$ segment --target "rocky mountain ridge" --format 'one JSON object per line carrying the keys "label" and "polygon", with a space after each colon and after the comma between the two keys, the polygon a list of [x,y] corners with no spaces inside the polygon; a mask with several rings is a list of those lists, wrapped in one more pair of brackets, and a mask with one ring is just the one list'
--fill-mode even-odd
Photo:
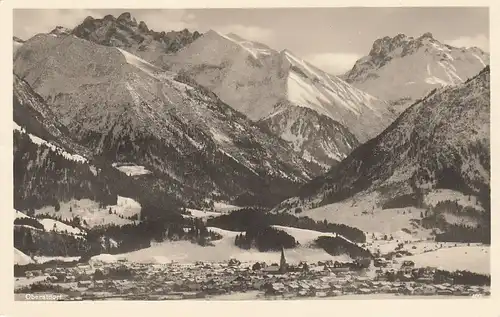
{"label": "rocky mountain ridge", "polygon": [[399,113],[412,103],[426,94],[433,89],[448,85],[455,85],[461,83],[474,76],[489,63],[489,54],[476,47],[468,48],[459,48],[444,44],[434,38],[432,34],[428,32],[417,38],[409,37],[403,34],[399,34],[393,37],[386,36],[375,41],[368,55],[358,60],[351,70],[342,76],[349,83],[375,96],[391,102],[395,105],[394,112]]}

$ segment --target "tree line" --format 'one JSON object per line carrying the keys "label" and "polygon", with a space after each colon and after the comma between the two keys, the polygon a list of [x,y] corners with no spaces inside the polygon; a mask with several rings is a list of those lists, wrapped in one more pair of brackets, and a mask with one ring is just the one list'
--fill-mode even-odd
{"label": "tree line", "polygon": [[331,233],[339,234],[352,241],[362,243],[366,242],[366,238],[365,234],[362,230],[342,224],[335,224],[324,221],[316,221],[308,217],[299,217],[286,213],[273,214],[268,212],[264,209],[256,208],[244,208],[234,211],[229,214],[218,216],[207,220],[207,225],[233,231],[245,231],[257,228],[265,228],[274,225],[279,225]]}

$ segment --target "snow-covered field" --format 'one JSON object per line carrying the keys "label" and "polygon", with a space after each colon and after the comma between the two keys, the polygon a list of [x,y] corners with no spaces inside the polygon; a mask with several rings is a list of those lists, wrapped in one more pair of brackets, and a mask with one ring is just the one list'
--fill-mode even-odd
{"label": "snow-covered field", "polygon": [[384,234],[378,233],[374,233],[376,239],[372,239],[372,233],[367,233],[367,240],[366,247],[373,253],[379,251],[381,255],[396,251],[399,243],[403,243],[403,247],[399,250],[409,252],[414,255],[408,256],[404,256],[398,259],[400,262],[406,260],[414,261],[416,267],[424,267],[429,266],[452,271],[457,270],[467,270],[478,273],[486,274],[490,274],[490,247],[479,243],[474,244],[447,242],[439,242],[423,240],[403,232],[393,234],[394,240],[390,241],[382,238]]}
{"label": "snow-covered field", "polygon": [[411,207],[405,208],[383,209],[377,207],[378,197],[376,193],[368,195],[359,195],[354,198],[316,208],[303,211],[299,216],[306,216],[318,221],[322,221],[326,219],[328,222],[348,225],[364,231],[373,232],[383,232],[388,234],[400,231],[404,228],[412,229],[410,219],[419,219],[423,209]]}
{"label": "snow-covered field", "polygon": [[[100,208],[98,203],[89,199],[73,200],[64,203],[60,203],[60,210],[56,212],[54,206],[47,206],[35,211],[35,215],[42,214],[47,214],[60,217],[65,220],[69,220],[76,216],[80,218],[83,223],[84,219],[88,227],[92,227],[102,225],[114,224],[121,225],[134,223],[134,221],[125,218],[136,215],[140,215],[141,207],[139,203],[130,198],[118,196],[117,205],[107,206],[104,208]],[[112,214],[108,213],[111,208]],[[121,214],[124,218],[120,218]]]}
{"label": "snow-covered field", "polygon": [[44,263],[52,261],[70,262],[77,261],[81,258],[78,256],[71,257],[53,256],[34,256],[36,263]]}
{"label": "snow-covered field", "polygon": [[45,263],[51,261],[55,261],[70,262],[77,261],[81,258],[79,256],[75,257],[50,256],[33,256],[33,258],[27,255],[21,251],[16,248],[14,248],[14,264],[21,265],[25,265],[33,263],[38,263],[40,264]]}
{"label": "snow-covered field", "polygon": [[[27,133],[31,141],[35,144],[40,145],[44,145],[51,149],[52,151],[56,152],[61,155],[63,155],[66,159],[82,163],[88,163],[87,159],[79,155],[70,153],[47,141],[41,138],[31,134]],[[13,129],[21,132],[26,134],[26,131],[16,123],[14,121],[13,124]]]}
{"label": "snow-covered field", "polygon": [[45,231],[53,231],[61,233],[67,233],[75,235],[83,235],[84,233],[81,229],[67,225],[58,221],[51,219],[46,219],[48,218],[44,219],[37,219],[44,227]]}
{"label": "snow-covered field", "polygon": [[460,246],[458,247],[443,248],[435,251],[419,254],[411,256],[403,257],[402,260],[410,260],[415,262],[416,267],[423,267],[427,266],[440,268],[446,270],[452,271],[457,270],[466,270],[477,273],[490,274],[490,247],[486,246]]}
{"label": "snow-covered field", "polygon": [[34,263],[33,259],[19,250],[15,248],[14,249],[14,264],[21,265],[26,265],[32,263]]}
{"label": "snow-covered field", "polygon": [[[53,231],[66,234],[81,236],[86,233],[79,228],[68,225],[56,220],[50,219],[44,218],[46,219],[37,219],[29,216],[14,209],[15,214],[15,218],[29,218],[34,219],[42,225],[44,226],[44,231],[48,232]],[[21,225],[23,226],[31,228],[35,230],[43,230],[26,225]]]}
{"label": "snow-covered field", "polygon": [[[152,263],[169,263],[173,261],[181,263],[192,263],[197,261],[214,262],[222,262],[233,258],[242,262],[251,263],[258,261],[264,261],[267,263],[279,263],[280,257],[280,252],[259,252],[257,249],[245,250],[239,248],[234,245],[235,236],[242,232],[230,231],[212,227],[207,229],[216,232],[223,236],[222,240],[213,241],[214,247],[202,247],[196,244],[186,241],[165,242],[153,245],[148,248],[128,253],[116,255],[102,254],[94,257],[93,260],[100,260],[104,262],[113,262],[123,258],[131,262]],[[313,262],[324,260],[350,261],[350,258],[346,256],[332,256],[321,249],[302,247],[285,250],[285,255],[288,263],[298,263],[305,260]]]}

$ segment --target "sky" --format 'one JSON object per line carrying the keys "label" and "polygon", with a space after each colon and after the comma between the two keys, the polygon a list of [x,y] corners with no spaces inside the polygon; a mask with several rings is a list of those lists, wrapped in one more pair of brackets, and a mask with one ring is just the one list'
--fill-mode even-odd
{"label": "sky", "polygon": [[400,33],[415,37],[431,31],[434,38],[444,43],[460,47],[476,46],[489,52],[489,8],[459,7],[394,7],[380,8],[346,7],[344,8],[308,8],[214,9],[143,9],[135,10],[111,9],[14,9],[14,35],[26,40],[37,33],[49,32],[57,25],[72,28],[82,22],[85,17],[90,16],[100,18],[107,14],[117,16],[125,11],[129,12],[139,21],[143,20],[149,28],[158,31],[180,30],[185,28],[205,32],[212,29],[222,33],[235,33],[244,38],[264,43],[277,50],[288,49],[315,65],[333,74],[340,74],[352,68],[356,60],[368,54],[375,40],[385,36],[394,36]]}

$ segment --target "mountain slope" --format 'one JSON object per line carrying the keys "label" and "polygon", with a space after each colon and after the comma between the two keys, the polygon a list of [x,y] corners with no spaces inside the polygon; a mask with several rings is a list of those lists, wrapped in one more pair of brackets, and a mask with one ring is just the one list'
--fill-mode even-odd
{"label": "mountain slope", "polygon": [[13,50],[14,54],[15,52],[24,42],[23,40],[17,37],[13,37]]}
{"label": "mountain slope", "polygon": [[[77,141],[110,162],[127,162],[143,166],[154,173],[148,176],[156,186],[164,187],[164,191],[188,202],[197,203],[206,198],[232,200],[244,197],[259,197],[261,203],[267,204],[285,196],[299,184],[309,178],[309,171],[302,160],[291,151],[285,142],[261,131],[259,127],[223,103],[212,93],[192,82],[189,77],[162,71],[146,61],[122,49],[104,46],[69,35],[40,34],[27,41],[15,54],[14,71],[39,93]],[[260,203],[255,198],[251,203]]]}
{"label": "mountain slope", "polygon": [[39,96],[30,88],[28,84],[14,75],[14,87],[13,91],[14,107],[14,120],[13,124],[14,142],[14,207],[21,211],[26,210],[32,212],[36,209],[49,205],[57,206],[60,202],[72,199],[90,198],[103,204],[113,204],[116,200],[116,194],[105,181],[104,175],[98,175],[99,169],[89,163],[88,155],[89,151],[74,142],[67,134],[67,130],[55,120],[55,116]]}
{"label": "mountain slope", "polygon": [[[304,210],[313,209],[305,213],[310,216],[316,212],[327,213],[331,205],[332,218],[335,218],[334,210],[353,211],[369,213],[376,209],[387,209],[405,207],[429,208],[433,204],[428,199],[445,189],[450,193],[461,193],[470,199],[476,196],[479,206],[474,207],[471,211],[473,217],[479,217],[484,226],[489,222],[490,181],[490,137],[489,133],[490,119],[490,71],[488,66],[478,75],[462,84],[443,88],[435,91],[410,107],[389,127],[380,135],[359,147],[337,166],[333,168],[324,176],[316,178],[301,189],[301,195],[283,202],[275,210],[289,210],[297,208]],[[439,201],[450,200],[453,206],[455,197],[445,191]],[[357,206],[361,201],[365,205]],[[451,211],[456,212],[455,206]]]}
{"label": "mountain slope", "polygon": [[[336,77],[322,71],[302,60],[287,50],[278,52],[262,44],[245,40],[233,34],[223,35],[210,30],[202,36],[173,55],[163,57],[164,62],[172,71],[185,72],[200,84],[215,92],[224,102],[245,114],[254,121],[260,121],[281,138],[292,143],[295,149],[304,158],[317,163],[323,168],[341,160],[359,143],[365,142],[380,132],[395,118],[387,109],[387,104],[353,87]],[[312,126],[320,121],[333,128],[321,130]],[[302,125],[300,121],[305,122],[306,129],[298,128]],[[318,132],[321,138],[310,137]],[[305,140],[298,143],[292,140]]]}
{"label": "mountain slope", "polygon": [[357,61],[353,68],[343,76],[346,81],[366,92],[395,104],[394,111],[399,113],[414,101],[427,94],[430,90],[446,85],[453,85],[461,83],[475,75],[489,63],[489,54],[484,52],[477,48],[458,48],[443,44],[433,38],[429,32],[417,38],[407,37],[403,33],[392,38],[386,37],[376,40],[369,54]]}
{"label": "mountain slope", "polygon": [[41,97],[33,91],[31,87],[23,80],[14,74],[13,77],[13,117],[15,124],[24,128],[26,132],[54,145],[63,150],[83,155],[81,161],[87,161],[86,157],[91,157],[91,153],[84,147],[78,144],[71,139],[68,134],[69,132],[66,127],[59,123],[54,113],[49,108]]}

